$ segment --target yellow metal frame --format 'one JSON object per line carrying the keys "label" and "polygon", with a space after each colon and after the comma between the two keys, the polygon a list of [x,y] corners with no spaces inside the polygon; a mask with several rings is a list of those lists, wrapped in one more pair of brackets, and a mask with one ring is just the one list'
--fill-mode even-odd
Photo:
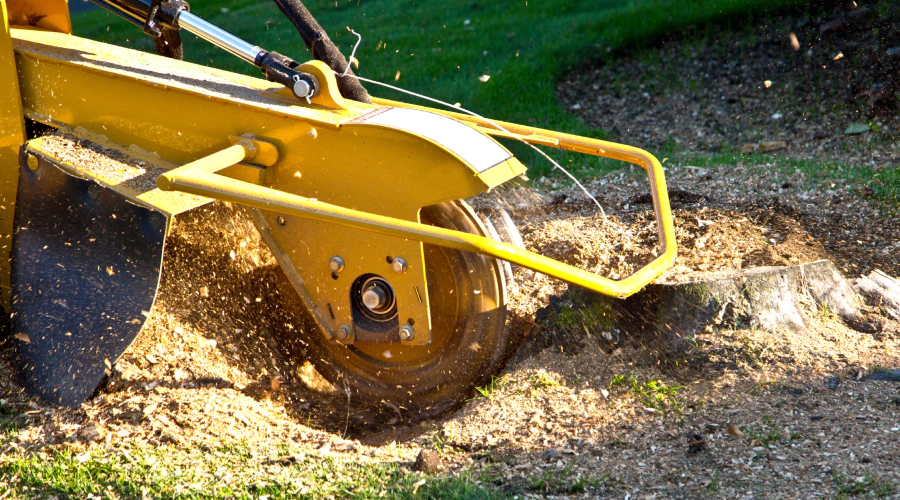
{"label": "yellow metal frame", "polygon": [[5,310],[9,313],[11,304],[10,289],[10,261],[11,241],[19,168],[19,150],[25,139],[24,124],[18,78],[10,32],[8,6],[5,0],[0,0],[0,104],[0,159],[0,239],[0,294],[0,299]]}
{"label": "yellow metal frame", "polygon": [[603,294],[623,298],[640,290],[672,265],[676,256],[674,228],[661,164],[649,153],[627,146],[541,130],[543,135],[559,140],[559,147],[632,162],[644,167],[649,176],[660,237],[661,252],[657,258],[627,278],[620,280],[612,280],[518,247],[484,237],[349,209],[218,175],[215,173],[244,160],[252,153],[241,143],[219,152],[163,174],[157,180],[158,187],[164,191],[175,190],[233,202],[257,208],[394,236],[481,254],[501,259]]}
{"label": "yellow metal frame", "polygon": [[[31,28],[11,30],[16,67],[2,79],[21,82],[21,109],[14,114],[56,127],[86,131],[110,143],[159,155],[159,165],[172,165],[171,170],[159,177],[159,187],[234,202],[262,210],[256,222],[285,270],[327,332],[351,320],[347,307],[330,304],[347,300],[346,282],[332,280],[327,271],[328,258],[341,252],[353,253],[352,274],[375,272],[385,266],[384,255],[402,255],[410,264],[408,273],[391,276],[407,298],[398,301],[399,317],[415,319],[417,334],[411,344],[428,344],[430,319],[422,249],[423,242],[497,257],[608,295],[625,297],[639,290],[671,266],[675,258],[674,230],[661,165],[652,155],[636,148],[502,122],[503,132],[484,119],[379,99],[373,106],[341,99],[331,74],[320,62],[305,63],[303,69],[317,74],[324,88],[311,105],[283,95],[279,86],[260,80],[175,61],[64,34],[65,30],[41,31]],[[661,254],[653,262],[623,280],[615,281],[485,237],[419,224],[418,211],[423,206],[478,195],[522,173],[525,169],[514,157],[480,173],[448,147],[413,132],[359,122],[360,118],[383,107],[413,108],[454,118],[494,138],[516,138],[532,143],[637,163],[648,172],[659,230]],[[240,162],[250,162],[266,168],[221,170]],[[156,205],[147,193],[137,201]],[[351,229],[332,231],[328,224],[337,224]],[[3,62],[3,47],[0,39],[0,70]],[[240,138],[251,133],[256,142]]]}

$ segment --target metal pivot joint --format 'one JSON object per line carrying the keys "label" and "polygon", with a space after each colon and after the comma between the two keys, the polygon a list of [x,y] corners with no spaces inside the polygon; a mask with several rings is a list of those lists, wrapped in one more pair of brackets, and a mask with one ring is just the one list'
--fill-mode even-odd
{"label": "metal pivot joint", "polygon": [[267,80],[284,85],[299,99],[311,99],[319,93],[319,82],[313,75],[296,70],[301,64],[276,52],[268,52],[262,51],[253,63],[261,69]]}
{"label": "metal pivot joint", "polygon": [[[178,17],[184,11],[189,11],[190,7],[188,3],[181,0],[152,0],[149,9],[143,28],[144,32],[149,35],[159,39],[163,34],[163,29],[170,27],[174,30],[179,29],[178,24]],[[164,25],[160,25],[161,21]]]}

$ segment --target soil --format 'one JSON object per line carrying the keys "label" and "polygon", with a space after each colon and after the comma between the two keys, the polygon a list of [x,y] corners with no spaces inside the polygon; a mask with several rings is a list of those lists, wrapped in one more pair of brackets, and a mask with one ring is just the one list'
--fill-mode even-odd
{"label": "soil", "polygon": [[[697,26],[651,50],[574,70],[558,84],[558,94],[564,105],[591,125],[606,130],[614,141],[640,144],[649,150],[672,149],[703,152],[773,150],[796,157],[829,157],[879,168],[896,167],[900,162],[897,140],[900,134],[900,7],[894,2],[857,2],[849,2],[848,6],[763,19],[746,19],[750,29],[732,31],[741,21],[722,26]],[[855,135],[846,133],[853,123],[866,126]]]}
{"label": "soil", "polygon": [[[716,327],[696,336],[691,345],[663,352],[653,339],[635,338],[611,345],[609,340],[628,332],[603,332],[601,324],[563,330],[543,341],[558,325],[540,322],[542,308],[555,307],[567,285],[523,269],[515,269],[508,324],[531,338],[499,378],[456,412],[426,423],[413,422],[394,407],[359,404],[321,378],[304,359],[282,357],[282,343],[311,327],[297,300],[280,285],[280,271],[242,208],[219,203],[196,209],[178,220],[169,239],[157,304],[137,341],[114,366],[107,384],[78,410],[60,410],[29,398],[15,382],[10,339],[0,348],[0,397],[3,405],[20,414],[18,434],[0,442],[0,454],[11,457],[54,449],[122,454],[130,447],[201,447],[236,441],[265,449],[275,443],[362,463],[374,457],[419,471],[416,459],[422,450],[437,450],[446,474],[485,471],[499,487],[516,496],[711,497],[810,498],[856,494],[900,498],[900,384],[870,376],[900,366],[900,323],[879,312],[878,302],[867,305],[880,320],[876,332],[858,332],[827,311],[809,310],[810,326],[805,332]],[[723,270],[796,264],[820,259],[831,259],[850,281],[877,269],[900,276],[900,223],[879,202],[859,195],[854,185],[792,173],[769,175],[772,166],[744,162],[722,168],[670,167],[667,172],[679,246],[678,261],[660,280],[685,281]],[[503,208],[512,214],[528,248],[613,278],[623,278],[655,256],[656,228],[639,168],[628,168],[585,182],[607,212],[604,219],[579,191],[557,186],[540,191],[515,186],[469,201],[484,216]],[[601,76],[590,72],[562,85],[585,96]],[[722,135],[735,143],[758,139],[736,129]],[[814,17],[807,24],[821,31],[824,21]],[[758,40],[765,40],[768,24],[759,28]],[[835,144],[851,140],[835,131]],[[681,128],[704,131],[700,123]]]}
{"label": "soil", "polygon": [[[832,317],[814,313],[810,332],[717,329],[696,337],[694,348],[663,354],[649,340],[633,339],[611,349],[602,332],[577,333],[567,330],[548,346],[527,344],[490,392],[442,419],[416,425],[390,409],[356,404],[325,381],[302,359],[283,360],[278,339],[305,327],[304,318],[292,316],[297,304],[278,290],[278,268],[240,207],[218,204],[197,209],[175,227],[168,246],[160,295],[144,331],[115,367],[108,383],[95,398],[74,411],[49,408],[27,397],[7,376],[0,379],[5,405],[24,411],[25,426],[3,451],[36,453],[48,448],[117,450],[135,446],[213,446],[220,442],[281,443],[361,461],[380,453],[410,469],[422,449],[439,449],[448,473],[469,470],[490,472],[507,489],[525,495],[566,494],[582,491],[609,496],[665,494],[688,498],[708,492],[722,496],[834,495],[843,485],[888,489],[900,481],[892,464],[898,457],[898,383],[865,379],[868,370],[900,366],[900,324],[885,317],[877,334],[859,333]],[[846,269],[849,261],[828,251],[836,231],[807,226],[788,206],[771,211],[764,205],[721,200],[685,191],[674,198],[680,248],[678,264],[662,278],[675,281],[711,271],[830,258]],[[528,206],[505,205],[520,225],[526,245],[576,265],[598,269],[610,276],[627,274],[653,255],[654,222],[642,201],[633,197],[627,175],[596,179],[621,190],[619,205],[607,194],[608,221],[593,213],[586,202],[565,191],[531,194]],[[517,294],[512,297],[510,327],[536,333],[556,328],[535,322],[536,314],[567,288],[552,279],[516,269]],[[676,390],[672,396],[641,393],[651,381]],[[497,198],[472,201],[486,213]],[[6,346],[3,372],[10,373],[10,352]],[[503,200],[521,199],[521,193],[509,192]],[[781,485],[773,495],[771,480]],[[735,425],[738,437],[727,433]]]}

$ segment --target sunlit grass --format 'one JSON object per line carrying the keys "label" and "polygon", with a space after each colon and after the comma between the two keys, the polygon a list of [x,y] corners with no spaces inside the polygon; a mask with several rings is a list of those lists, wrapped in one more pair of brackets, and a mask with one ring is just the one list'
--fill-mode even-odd
{"label": "sunlit grass", "polygon": [[[356,38],[345,29],[348,25],[365,37],[357,55],[362,64],[357,73],[453,103],[458,103],[489,117],[599,138],[606,137],[603,130],[592,128],[561,108],[555,94],[556,83],[563,74],[589,61],[612,56],[624,47],[649,46],[663,35],[689,27],[733,19],[752,22],[774,9],[808,8],[811,2],[799,0],[510,0],[486,2],[467,0],[330,0],[306,1],[306,5],[346,54]],[[191,1],[192,11],[257,45],[303,60],[309,56],[298,34],[272,2],[248,0]],[[76,16],[74,21],[76,34],[152,52],[154,43],[137,28],[99,9]],[[185,33],[187,60],[257,76],[257,69]],[[564,164],[577,157],[579,168],[575,175],[584,177],[622,165],[616,162],[558,152],[554,155]],[[514,143],[511,148],[529,166],[531,176],[549,174],[553,167],[522,146]],[[412,98],[369,85],[369,92],[380,97],[408,100]],[[483,75],[491,76],[486,83],[478,79]]]}
{"label": "sunlit grass", "polygon": [[419,498],[482,499],[505,498],[505,494],[468,472],[442,477],[409,472],[394,463],[355,461],[329,455],[284,452],[284,458],[270,457],[239,443],[208,450],[165,448],[123,448],[102,453],[75,453],[68,451],[54,451],[26,454],[7,454],[0,458],[0,496],[16,498],[111,498],[206,499],[229,498],[243,499],[344,498]]}

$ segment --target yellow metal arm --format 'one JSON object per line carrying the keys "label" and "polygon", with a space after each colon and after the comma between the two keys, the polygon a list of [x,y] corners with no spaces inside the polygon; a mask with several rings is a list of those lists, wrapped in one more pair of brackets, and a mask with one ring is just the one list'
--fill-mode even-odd
{"label": "yellow metal arm", "polygon": [[350,209],[215,174],[241,161],[254,153],[252,144],[244,141],[219,152],[163,174],[156,181],[161,190],[176,190],[286,214],[385,234],[476,253],[504,260],[603,294],[623,298],[640,290],[673,264],[676,253],[673,223],[661,166],[653,156],[635,148],[570,136],[580,141],[564,138],[572,150],[585,149],[594,154],[614,157],[641,164],[649,173],[660,234],[661,255],[624,280],[612,280],[511,245],[480,236]]}

